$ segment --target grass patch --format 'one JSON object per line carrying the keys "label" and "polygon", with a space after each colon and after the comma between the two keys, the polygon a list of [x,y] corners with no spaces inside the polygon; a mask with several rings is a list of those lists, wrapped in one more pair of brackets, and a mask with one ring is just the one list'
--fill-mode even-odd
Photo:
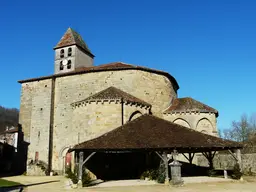
{"label": "grass patch", "polygon": [[0,187],[9,187],[23,185],[21,183],[10,181],[4,179],[0,179]]}

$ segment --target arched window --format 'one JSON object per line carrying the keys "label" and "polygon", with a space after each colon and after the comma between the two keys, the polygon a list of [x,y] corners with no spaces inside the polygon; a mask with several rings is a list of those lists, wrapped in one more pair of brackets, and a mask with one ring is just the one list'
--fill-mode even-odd
{"label": "arched window", "polygon": [[64,49],[61,49],[60,54],[60,58],[63,58],[64,56]]}
{"label": "arched window", "polygon": [[71,69],[71,60],[68,60],[67,69]]}
{"label": "arched window", "polygon": [[68,56],[71,56],[72,54],[72,48],[68,48]]}
{"label": "arched window", "polygon": [[173,122],[182,126],[189,128],[191,128],[188,122],[181,118],[179,118],[173,121]]}
{"label": "arched window", "polygon": [[143,114],[139,111],[134,111],[136,112],[133,112],[130,116],[128,121],[131,121],[141,116]]}
{"label": "arched window", "polygon": [[59,69],[62,70],[63,70],[64,67],[62,61],[60,63]]}
{"label": "arched window", "polygon": [[211,123],[208,119],[204,118],[203,118],[199,120],[196,127],[196,130],[202,132],[211,133],[213,131],[213,127]]}

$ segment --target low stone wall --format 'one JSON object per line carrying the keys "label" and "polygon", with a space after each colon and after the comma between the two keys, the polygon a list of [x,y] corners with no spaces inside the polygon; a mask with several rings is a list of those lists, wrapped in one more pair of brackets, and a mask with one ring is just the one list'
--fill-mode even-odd
{"label": "low stone wall", "polygon": [[31,165],[27,167],[27,175],[32,176],[46,176],[45,170],[44,172],[41,168],[42,167],[40,167],[36,165]]}
{"label": "low stone wall", "polygon": [[[231,154],[216,154],[214,158],[213,163],[215,169],[223,169],[232,170],[236,162],[236,161],[232,156]],[[256,153],[248,153],[246,154],[241,154],[243,171],[244,171],[245,174],[256,173]],[[202,155],[198,155],[197,158],[197,165],[202,166],[208,166],[208,160]]]}
{"label": "low stone wall", "polygon": [[43,176],[47,175],[46,172],[46,171],[48,167],[48,165],[44,162],[40,161],[36,162],[30,161],[32,162],[27,163],[27,172],[26,174],[30,176]]}

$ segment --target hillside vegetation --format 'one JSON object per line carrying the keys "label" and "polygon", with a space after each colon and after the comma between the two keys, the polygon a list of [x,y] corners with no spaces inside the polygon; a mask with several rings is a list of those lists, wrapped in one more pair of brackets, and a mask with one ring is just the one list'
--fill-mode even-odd
{"label": "hillside vegetation", "polygon": [[2,106],[0,106],[0,132],[6,131],[5,130],[7,126],[9,127],[12,126],[17,126],[18,122],[19,112],[19,110],[15,108],[6,108]]}

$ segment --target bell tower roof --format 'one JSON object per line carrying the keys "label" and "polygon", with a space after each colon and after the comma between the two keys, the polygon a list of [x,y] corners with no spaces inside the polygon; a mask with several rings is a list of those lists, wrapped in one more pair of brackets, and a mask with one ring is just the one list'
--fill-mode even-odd
{"label": "bell tower roof", "polygon": [[78,47],[91,56],[94,57],[94,56],[91,52],[86,44],[80,35],[75,31],[69,27],[58,43],[54,48],[54,50],[60,48],[69,46],[74,45],[78,46]]}

